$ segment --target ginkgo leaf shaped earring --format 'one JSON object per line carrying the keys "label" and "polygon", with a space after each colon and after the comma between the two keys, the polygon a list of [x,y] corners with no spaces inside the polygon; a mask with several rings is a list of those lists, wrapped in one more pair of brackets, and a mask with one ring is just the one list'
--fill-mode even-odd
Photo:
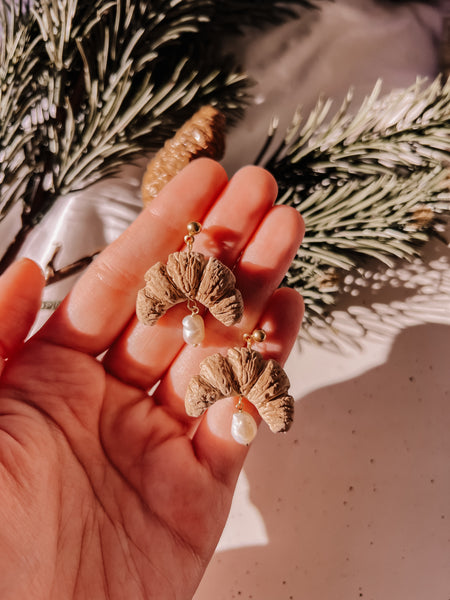
{"label": "ginkgo leaf shaped earring", "polygon": [[288,394],[290,383],[287,375],[278,362],[272,359],[265,360],[262,355],[251,347],[254,342],[263,342],[266,336],[264,330],[256,330],[251,334],[244,334],[246,345],[229,349],[226,357],[219,353],[209,356],[200,363],[199,374],[190,380],[185,397],[185,408],[189,416],[197,417],[203,414],[207,408],[222,398],[237,396],[236,411],[233,415],[231,427],[231,435],[239,443],[248,445],[256,435],[257,427],[253,417],[243,410],[243,397],[255,406],[263,420],[267,423],[272,432],[286,432],[293,422],[294,404],[293,397]]}
{"label": "ginkgo leaf shaped earring", "polygon": [[194,238],[201,230],[201,224],[191,221],[187,226],[187,234],[184,239],[188,250],[170,254],[166,264],[159,262],[152,266],[145,275],[146,286],[138,292],[136,304],[136,313],[139,320],[146,325],[153,325],[171,307],[185,300],[191,313],[183,319],[183,337],[186,343],[197,346],[203,341],[205,333],[203,319],[199,313],[198,303],[204,305],[214,317],[229,327],[240,321],[243,313],[243,301],[241,293],[235,286],[236,280],[231,270],[214,257],[207,258],[203,254],[192,250]]}

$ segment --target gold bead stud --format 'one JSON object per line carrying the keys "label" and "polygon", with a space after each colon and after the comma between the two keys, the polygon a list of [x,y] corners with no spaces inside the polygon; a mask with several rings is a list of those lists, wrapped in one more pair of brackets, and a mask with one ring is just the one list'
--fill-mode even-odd
{"label": "gold bead stud", "polygon": [[258,330],[254,330],[251,336],[254,341],[258,343],[263,342],[266,338],[266,332],[262,329],[256,329]]}
{"label": "gold bead stud", "polygon": [[249,349],[254,342],[258,343],[262,342],[266,339],[266,335],[265,331],[261,329],[257,329],[252,332],[252,334],[245,333],[243,336],[244,341],[247,345]]}
{"label": "gold bead stud", "polygon": [[197,235],[201,230],[202,229],[201,224],[195,221],[193,221],[188,223],[187,228],[188,234],[191,236]]}

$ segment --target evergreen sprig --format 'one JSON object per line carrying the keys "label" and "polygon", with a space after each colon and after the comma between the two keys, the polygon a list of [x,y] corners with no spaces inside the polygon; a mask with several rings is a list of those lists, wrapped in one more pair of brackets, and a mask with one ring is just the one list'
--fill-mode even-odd
{"label": "evergreen sprig", "polygon": [[[295,206],[304,217],[306,225],[306,236],[285,280],[286,285],[299,288],[305,299],[307,323],[312,323],[318,315],[323,320],[336,301],[336,294],[341,291],[344,273],[354,270],[369,257],[390,266],[395,259],[409,259],[417,255],[420,245],[438,233],[436,226],[442,216],[449,214],[450,205],[449,184],[450,144],[450,82],[439,78],[426,87],[422,81],[407,89],[380,98],[381,83],[377,85],[355,114],[350,113],[350,95],[333,117],[328,118],[332,102],[320,100],[303,125],[297,112],[290,128],[276,149],[263,163],[277,179],[280,190],[279,203]],[[268,154],[277,130],[274,123],[259,157]]]}
{"label": "evergreen sprig", "polygon": [[[0,150],[3,154],[0,188],[0,220],[6,216],[14,204],[23,203],[21,232],[3,261],[3,267],[20,244],[24,236],[46,213],[56,198],[118,172],[123,164],[131,161],[138,155],[158,149],[175,130],[203,104],[217,105],[231,123],[240,117],[248,98],[249,80],[233,59],[223,53],[223,43],[226,36],[240,32],[243,26],[262,26],[294,16],[294,7],[312,7],[306,0],[267,0],[257,3],[245,1],[222,0],[35,0],[29,10],[11,0],[0,13],[2,72],[2,95],[0,99]],[[233,10],[247,16],[239,23]]]}
{"label": "evergreen sprig", "polygon": [[33,85],[40,70],[39,55],[36,51],[41,41],[39,34],[32,24],[32,18],[26,12],[21,3],[15,3],[11,6],[0,2],[0,188],[1,192],[0,219],[4,217],[15,202],[23,195],[28,183],[32,179],[37,162],[37,151],[32,141],[36,139],[37,125],[35,114],[32,110],[38,103],[38,97]]}
{"label": "evergreen sprig", "polygon": [[[393,92],[380,100],[381,81],[377,82],[370,96],[365,99],[356,114],[352,114],[351,107],[352,93],[351,90],[340,108],[331,119],[327,120],[333,101],[320,99],[303,125],[300,110],[295,115],[291,126],[278,148],[264,162],[265,166],[278,176],[284,191],[294,186],[297,191],[302,187],[309,190],[317,183],[361,179],[374,175],[395,174],[406,177],[410,172],[427,171],[432,167],[441,165],[449,156],[450,81],[443,82],[438,78],[426,88],[421,80],[409,88]],[[268,142],[274,136],[276,123],[270,132]]]}

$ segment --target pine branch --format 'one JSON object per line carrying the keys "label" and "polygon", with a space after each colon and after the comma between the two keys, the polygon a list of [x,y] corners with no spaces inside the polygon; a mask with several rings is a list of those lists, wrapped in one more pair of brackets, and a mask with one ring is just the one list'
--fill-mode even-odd
{"label": "pine branch", "polygon": [[[438,234],[436,225],[450,212],[449,176],[450,152],[450,81],[437,80],[423,90],[423,81],[410,88],[379,99],[380,83],[353,116],[349,111],[349,98],[329,121],[330,102],[319,101],[302,127],[298,113],[291,127],[278,147],[266,161],[265,165],[277,179],[281,193],[279,203],[295,206],[305,219],[307,234],[285,280],[285,284],[299,289],[305,299],[307,323],[312,323],[316,317],[325,318],[341,290],[344,276],[370,258],[389,266],[397,259],[409,260],[418,254],[420,246],[432,236]],[[276,128],[273,124],[261,154],[267,154],[275,136]]]}
{"label": "pine branch", "polygon": [[[99,0],[93,9],[89,5],[77,7],[75,0],[69,0],[52,7],[52,0],[41,0],[35,11],[45,42],[49,65],[41,79],[41,93],[49,107],[43,126],[48,143],[44,178],[49,198],[76,189],[115,173],[123,163],[142,153],[158,148],[184,118],[183,109],[191,110],[203,101],[210,102],[220,95],[226,112],[232,112],[234,107],[225,105],[231,95],[235,104],[245,93],[240,91],[248,85],[244,77],[236,76],[230,63],[221,62],[222,67],[212,74],[209,63],[198,64],[189,57],[189,40],[199,33],[199,24],[205,16],[198,12],[191,16],[187,11],[189,3],[164,2],[160,12],[147,3],[126,2],[108,3]],[[47,210],[45,202],[40,212],[34,215],[34,222],[38,221]],[[55,30],[60,36],[49,35],[47,30]],[[80,13],[83,17],[79,23],[76,18]],[[229,94],[221,94],[224,87]]]}
{"label": "pine branch", "polygon": [[420,170],[426,171],[449,159],[450,117],[450,80],[444,83],[438,78],[426,88],[422,80],[407,89],[393,92],[380,101],[381,82],[377,83],[372,93],[362,104],[355,115],[350,114],[352,96],[351,91],[336,114],[326,122],[333,102],[320,100],[303,125],[298,111],[289,130],[277,149],[263,161],[265,166],[277,176],[284,190],[292,186],[299,188],[299,181],[303,181],[302,187],[309,189],[327,179],[337,181],[396,173],[401,177]]}
{"label": "pine branch", "polygon": [[31,142],[36,139],[39,115],[35,110],[39,100],[32,85],[39,71],[39,54],[35,52],[41,40],[38,31],[20,3],[0,3],[0,10],[0,187],[1,191],[0,212],[0,220],[5,216],[10,208],[23,194],[37,167],[37,158]]}
{"label": "pine branch", "polygon": [[[35,0],[31,10],[3,10],[2,31],[7,32],[1,45],[4,80],[14,82],[0,99],[2,113],[0,149],[5,159],[0,176],[0,222],[14,205],[23,201],[22,226],[17,239],[0,265],[0,273],[14,255],[24,236],[46,213],[57,197],[117,173],[120,167],[137,156],[158,149],[184,121],[205,104],[216,106],[226,115],[230,124],[240,118],[248,97],[250,82],[230,57],[224,56],[222,47],[225,36],[240,32],[242,26],[262,26],[294,16],[294,6],[311,7],[305,0],[264,0],[260,3],[240,2],[238,8],[235,0],[92,0]],[[242,22],[229,16],[237,9]]]}

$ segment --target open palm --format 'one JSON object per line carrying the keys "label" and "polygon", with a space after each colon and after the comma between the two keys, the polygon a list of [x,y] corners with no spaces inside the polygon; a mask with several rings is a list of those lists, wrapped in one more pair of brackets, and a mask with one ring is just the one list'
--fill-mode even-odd
{"label": "open palm", "polygon": [[[233,402],[225,400],[212,407],[204,418],[196,422],[185,415],[183,398],[188,380],[198,371],[198,363],[204,356],[242,343],[242,334],[263,326],[269,337],[257,350],[284,362],[297,333],[303,307],[296,292],[277,288],[298,247],[303,229],[296,210],[272,206],[277,189],[270,175],[254,166],[243,169],[228,183],[220,165],[205,158],[194,162],[175,178],[116,242],[106,249],[80,279],[66,300],[40,331],[23,346],[22,341],[36,313],[43,281],[39,269],[29,260],[17,264],[0,279],[0,348],[7,359],[0,383],[0,596],[2,600],[37,599],[191,599],[225,525],[236,480],[247,450],[232,439],[229,431]],[[193,247],[232,266],[245,301],[245,315],[238,327],[225,328],[208,314],[206,318],[206,339],[200,348],[183,345],[180,322],[187,309],[182,304],[171,309],[154,327],[144,327],[134,317],[135,298],[147,268],[181,246],[187,221],[200,220],[204,226]]]}

